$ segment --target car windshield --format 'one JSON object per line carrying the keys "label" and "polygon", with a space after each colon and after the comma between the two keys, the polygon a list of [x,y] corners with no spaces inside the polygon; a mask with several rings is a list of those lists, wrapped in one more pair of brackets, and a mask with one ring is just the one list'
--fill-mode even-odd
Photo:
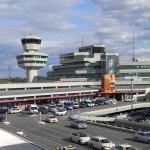
{"label": "car windshield", "polygon": [[60,107],[64,107],[63,104],[59,104],[56,106]]}
{"label": "car windshield", "polygon": [[49,118],[57,118],[54,116],[49,116]]}
{"label": "car windshield", "polygon": [[38,108],[36,107],[31,107],[32,110],[36,110]]}
{"label": "car windshield", "polygon": [[128,147],[124,150],[136,150],[136,149],[132,147]]}
{"label": "car windshield", "polygon": [[81,132],[79,136],[82,137],[88,137],[86,134],[82,133]]}
{"label": "car windshield", "polygon": [[110,143],[110,141],[106,139],[104,139],[99,141],[102,143]]}
{"label": "car windshield", "polygon": [[85,122],[83,121],[76,121],[77,124],[83,124]]}
{"label": "car windshield", "polygon": [[50,106],[50,108],[56,108],[56,106]]}
{"label": "car windshield", "polygon": [[66,110],[64,109],[58,109],[58,112],[64,112]]}

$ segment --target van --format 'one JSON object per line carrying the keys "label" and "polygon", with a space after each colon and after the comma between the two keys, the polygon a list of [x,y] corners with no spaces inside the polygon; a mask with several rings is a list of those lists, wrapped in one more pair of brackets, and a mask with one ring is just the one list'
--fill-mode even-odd
{"label": "van", "polygon": [[29,106],[29,110],[30,114],[38,114],[38,106],[36,104],[32,104],[30,105]]}

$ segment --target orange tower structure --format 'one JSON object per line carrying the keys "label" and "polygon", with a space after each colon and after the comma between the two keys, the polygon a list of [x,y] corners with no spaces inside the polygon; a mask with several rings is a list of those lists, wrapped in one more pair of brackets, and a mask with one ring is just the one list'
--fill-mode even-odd
{"label": "orange tower structure", "polygon": [[101,81],[101,92],[112,93],[114,93],[116,91],[115,84],[115,74],[106,74],[102,76]]}

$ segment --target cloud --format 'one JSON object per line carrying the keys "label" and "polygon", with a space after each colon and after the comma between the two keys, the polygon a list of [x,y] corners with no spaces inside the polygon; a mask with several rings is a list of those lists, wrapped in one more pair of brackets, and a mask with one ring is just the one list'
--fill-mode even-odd
{"label": "cloud", "polygon": [[[149,49],[150,29],[149,25],[150,19],[150,4],[148,0],[114,0],[79,0],[81,1],[73,0],[50,0],[39,1],[35,0],[0,0],[0,34],[1,32],[0,41],[0,61],[1,65],[0,74],[1,78],[5,77],[8,72],[8,66],[12,66],[12,76],[18,76],[25,77],[25,70],[17,67],[16,55],[20,54],[22,51],[22,47],[20,39],[31,33],[42,38],[42,43],[40,52],[44,52],[49,55],[48,59],[47,66],[55,65],[59,65],[59,55],[72,52],[78,51],[79,46],[100,43],[105,44],[107,52],[116,52],[120,54],[120,60],[131,60],[133,47],[133,32],[134,30],[135,44],[135,53],[138,58],[141,54],[141,48],[143,55],[146,57],[150,57]],[[39,70],[39,74],[45,75],[49,68],[48,67]]]}

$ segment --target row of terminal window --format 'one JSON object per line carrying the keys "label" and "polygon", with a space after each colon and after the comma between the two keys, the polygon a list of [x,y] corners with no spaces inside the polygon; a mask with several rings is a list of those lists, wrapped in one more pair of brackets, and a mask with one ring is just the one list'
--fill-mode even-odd
{"label": "row of terminal window", "polygon": [[21,42],[22,40],[22,44],[32,44],[30,43],[35,44],[41,44],[41,40],[39,39],[22,39]]}

